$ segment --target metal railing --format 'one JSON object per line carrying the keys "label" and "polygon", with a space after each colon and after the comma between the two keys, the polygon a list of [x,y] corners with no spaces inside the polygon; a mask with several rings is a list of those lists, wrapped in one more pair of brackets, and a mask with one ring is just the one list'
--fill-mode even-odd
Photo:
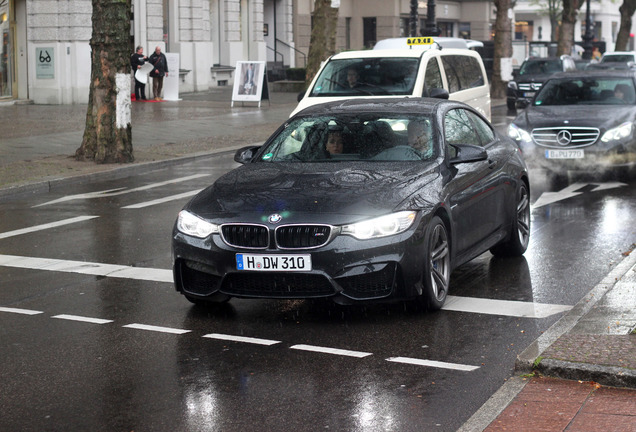
{"label": "metal railing", "polygon": [[307,58],[306,54],[292,46],[277,38],[276,37],[276,42],[279,43],[280,43],[289,48],[302,55],[303,59],[303,67],[306,67],[307,62]]}

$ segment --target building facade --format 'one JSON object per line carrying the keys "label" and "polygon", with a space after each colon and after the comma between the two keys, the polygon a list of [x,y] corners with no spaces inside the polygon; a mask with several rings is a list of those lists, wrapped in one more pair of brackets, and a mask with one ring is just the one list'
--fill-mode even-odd
{"label": "building facade", "polygon": [[[314,0],[131,0],[131,20],[130,53],[140,44],[148,54],[158,45],[165,52],[178,53],[180,58],[179,89],[180,93],[204,91],[217,86],[233,84],[236,61],[267,61],[272,67],[305,67],[309,47]],[[0,27],[3,41],[0,65],[0,100],[29,100],[39,104],[74,104],[88,102],[91,63],[90,50],[92,7],[91,0],[0,0]],[[370,48],[379,40],[392,37],[407,36],[409,31],[410,0],[339,0],[337,50]],[[472,0],[437,0],[436,5],[436,22],[442,36],[461,37],[485,41],[491,40],[495,14],[494,4],[490,1]],[[540,7],[529,1],[520,1],[515,8],[515,39],[522,42],[549,39],[549,20]],[[607,42],[607,49],[612,50],[620,21],[619,4],[608,0],[592,3],[596,37]],[[424,28],[428,1],[420,0],[418,6],[419,21],[418,28]],[[580,25],[574,37],[580,41]]]}

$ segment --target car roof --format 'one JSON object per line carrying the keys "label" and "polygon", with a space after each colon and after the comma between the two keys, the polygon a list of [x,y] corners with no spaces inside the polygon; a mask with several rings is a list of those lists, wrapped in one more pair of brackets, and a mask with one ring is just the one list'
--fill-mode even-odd
{"label": "car roof", "polygon": [[318,104],[310,106],[299,112],[296,116],[316,116],[321,115],[344,114],[370,113],[377,112],[387,112],[394,113],[399,112],[410,113],[431,114],[441,106],[445,105],[462,106],[469,107],[460,102],[434,98],[389,98],[377,99],[361,97],[360,98],[340,100]]}
{"label": "car roof", "polygon": [[[423,51],[428,50],[436,47],[435,42],[442,48],[453,48],[466,49],[483,47],[483,42],[461,38],[447,37],[435,37],[433,39],[435,43],[426,45],[412,45],[413,50]],[[387,49],[409,49],[407,42],[410,39],[419,39],[416,37],[401,37],[399,38],[391,38],[378,41],[373,48],[374,50]]]}
{"label": "car roof", "polygon": [[615,51],[611,52],[606,52],[603,54],[604,56],[619,55],[633,55],[636,53],[633,51]]}
{"label": "car roof", "polygon": [[[361,58],[379,58],[404,57],[419,58],[428,50],[401,48],[399,49],[385,49],[371,50],[349,51],[339,53],[332,56],[330,60],[352,59]],[[453,48],[446,48],[442,50],[433,50],[446,54],[467,55],[471,56],[480,55],[472,50]]]}
{"label": "car roof", "polygon": [[571,79],[600,78],[608,77],[609,78],[636,78],[636,71],[632,69],[593,69],[591,70],[579,70],[567,72],[558,72],[551,76],[552,79],[566,78]]}

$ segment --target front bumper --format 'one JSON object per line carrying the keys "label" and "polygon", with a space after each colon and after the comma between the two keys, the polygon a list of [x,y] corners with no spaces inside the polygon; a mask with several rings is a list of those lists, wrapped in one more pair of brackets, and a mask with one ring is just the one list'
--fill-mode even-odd
{"label": "front bumper", "polygon": [[609,148],[600,148],[598,143],[591,146],[581,148],[584,154],[582,158],[554,159],[548,157],[548,150],[561,150],[559,149],[539,146],[533,143],[522,143],[520,146],[527,162],[534,164],[552,171],[559,171],[564,169],[593,171],[604,170],[611,168],[632,167],[636,166],[636,143],[615,145]]}
{"label": "front bumper", "polygon": [[[424,252],[422,225],[414,223],[414,227],[401,234],[372,240],[358,240],[350,236],[340,235],[324,246],[316,249],[279,250],[275,249],[252,251],[228,246],[217,234],[205,239],[193,238],[175,230],[173,234],[173,271],[176,290],[194,299],[213,301],[217,298],[226,297],[292,299],[309,298],[331,298],[338,303],[394,299],[411,298],[421,294],[421,282]],[[270,255],[311,254],[312,271],[304,272],[282,272],[237,270],[236,253],[260,253]]]}

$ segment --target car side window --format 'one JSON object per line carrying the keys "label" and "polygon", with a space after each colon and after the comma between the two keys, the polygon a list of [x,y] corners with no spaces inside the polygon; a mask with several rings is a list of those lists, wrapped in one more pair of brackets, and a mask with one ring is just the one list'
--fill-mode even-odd
{"label": "car side window", "polygon": [[495,137],[494,132],[490,126],[480,117],[472,111],[465,111],[469,118],[473,121],[474,125],[476,131],[479,136],[482,146],[486,146],[492,142],[493,142]]}
{"label": "car side window", "polygon": [[[468,116],[464,109],[454,109],[445,114],[444,125],[445,141],[448,147],[454,144],[468,144],[480,146],[481,142],[479,135],[475,130],[473,123]],[[450,147],[449,148],[452,157],[454,152],[454,148]]]}
{"label": "car side window", "polygon": [[449,87],[449,93],[477,87],[484,85],[485,81],[481,72],[481,68],[476,58],[468,56],[456,55],[445,55],[441,57]]}
{"label": "car side window", "polygon": [[[443,85],[441,74],[439,66],[437,59],[434,57],[429,59],[426,67],[425,78],[425,87],[424,92],[429,91],[434,88],[444,88]],[[424,97],[428,96],[428,94],[423,94]]]}

